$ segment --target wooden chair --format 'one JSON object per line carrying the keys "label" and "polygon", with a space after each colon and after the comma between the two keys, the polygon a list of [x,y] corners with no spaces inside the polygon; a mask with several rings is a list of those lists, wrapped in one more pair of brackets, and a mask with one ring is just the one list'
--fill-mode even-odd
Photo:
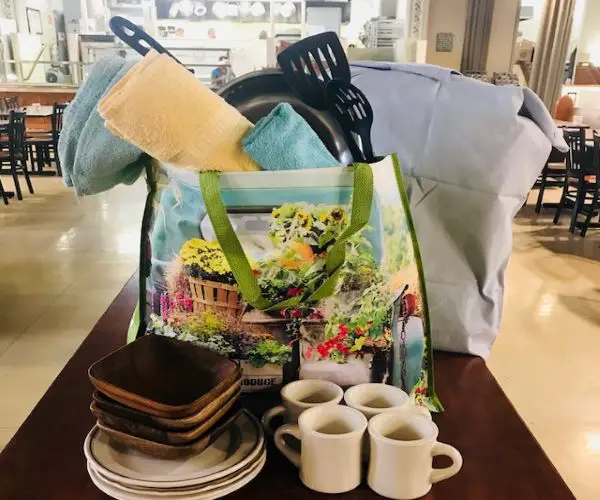
{"label": "wooden chair", "polygon": [[14,182],[17,199],[21,200],[23,199],[19,181],[19,170],[23,173],[30,193],[34,193],[33,187],[30,179],[26,164],[25,147],[25,113],[10,111],[10,119],[8,127],[8,151],[0,151],[0,164],[9,163]]}
{"label": "wooden chair", "polygon": [[[600,137],[596,131],[593,132],[593,160],[592,175],[585,176],[588,187],[592,192],[586,192],[587,196],[582,205],[577,215],[582,214],[586,216],[583,222],[575,221],[575,227],[581,227],[580,234],[584,238],[589,227],[600,227],[600,220],[596,223],[591,222],[592,218],[600,214]],[[591,203],[584,203],[587,199]]]}
{"label": "wooden chair", "polygon": [[564,185],[566,174],[566,169],[565,162],[566,154],[563,153],[553,148],[547,161],[535,185],[539,190],[538,197],[535,208],[535,213],[540,213],[542,207],[545,189],[551,187],[563,187]]}
{"label": "wooden chair", "polygon": [[[566,172],[562,195],[554,219],[554,224],[558,224],[563,208],[572,208],[571,220],[569,229],[574,234],[576,227],[582,225],[577,223],[577,218],[580,213],[586,213],[590,206],[586,201],[592,201],[597,195],[599,175],[594,170],[595,161],[592,154],[586,150],[584,129],[564,129],[565,139],[570,148],[566,158]],[[590,221],[581,229],[584,236]],[[592,215],[595,207],[592,206]]]}
{"label": "wooden chair", "polygon": [[7,205],[9,204],[9,200],[6,192],[2,183],[1,176],[0,178],[0,195],[2,198],[5,205]]}
{"label": "wooden chair", "polygon": [[[54,103],[52,117],[51,116],[52,130],[45,132],[34,132],[28,135],[26,142],[32,167],[35,161],[42,164],[46,164],[50,165],[52,161],[56,162],[57,175],[63,176],[58,155],[58,142],[62,128],[63,116],[67,104],[63,103]],[[34,156],[34,149],[35,151],[35,159]]]}

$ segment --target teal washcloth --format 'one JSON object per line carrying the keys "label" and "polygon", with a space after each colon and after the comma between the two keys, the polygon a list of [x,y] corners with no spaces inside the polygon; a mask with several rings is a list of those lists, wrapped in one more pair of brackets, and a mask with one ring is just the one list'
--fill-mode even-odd
{"label": "teal washcloth", "polygon": [[117,137],[105,128],[104,121],[97,112],[97,103],[121,78],[135,64],[120,57],[114,56],[101,59],[95,63],[87,80],[81,87],[74,99],[65,110],[62,129],[58,145],[58,151],[66,186],[73,187],[78,195],[90,195],[105,191],[120,183],[131,184],[138,178],[144,167],[147,158],[139,148]]}
{"label": "teal washcloth", "polygon": [[308,123],[287,103],[280,103],[267,116],[261,119],[242,141],[243,150],[259,165],[265,170],[286,170],[331,167],[340,166],[340,164],[327,149]]}

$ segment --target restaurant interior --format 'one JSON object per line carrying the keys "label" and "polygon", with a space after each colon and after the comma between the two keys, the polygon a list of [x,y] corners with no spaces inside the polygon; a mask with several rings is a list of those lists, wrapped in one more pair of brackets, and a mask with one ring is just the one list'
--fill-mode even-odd
{"label": "restaurant interior", "polygon": [[600,1],[582,0],[4,0],[0,8],[0,500],[177,499],[317,497],[314,492],[342,494],[344,498],[599,499],[600,490],[600,398],[596,362],[600,348]]}

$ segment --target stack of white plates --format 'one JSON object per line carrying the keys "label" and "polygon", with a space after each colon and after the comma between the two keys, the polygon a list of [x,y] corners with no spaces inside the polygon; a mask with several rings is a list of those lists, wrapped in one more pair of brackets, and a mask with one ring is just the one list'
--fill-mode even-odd
{"label": "stack of white plates", "polygon": [[119,500],[136,500],[158,498],[175,498],[179,500],[208,500],[221,497],[233,492],[242,487],[258,475],[266,461],[266,454],[263,430],[256,418],[248,412],[243,411],[224,433],[219,436],[210,446],[201,452],[177,459],[161,459],[130,449],[112,441],[97,426],[92,429],[85,440],[84,447],[89,475],[96,486],[105,493]]}

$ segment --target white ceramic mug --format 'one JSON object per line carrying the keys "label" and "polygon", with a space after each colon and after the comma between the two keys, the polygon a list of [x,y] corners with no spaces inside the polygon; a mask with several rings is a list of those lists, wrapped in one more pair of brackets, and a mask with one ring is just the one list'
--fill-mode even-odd
{"label": "white ceramic mug", "polygon": [[[275,431],[275,443],[279,450],[293,463],[300,468],[300,478],[304,485],[313,490],[325,493],[340,493],[349,491],[357,487],[361,481],[361,444],[363,435],[367,426],[367,418],[356,409],[337,405],[322,405],[305,411],[299,416],[298,424],[286,424]],[[301,441],[301,452],[293,451],[283,439],[286,434],[294,436]]]}
{"label": "white ceramic mug", "polygon": [[408,394],[401,389],[391,385],[380,383],[366,383],[354,386],[346,390],[344,397],[346,404],[360,411],[369,419],[381,413],[402,410],[423,415],[431,419],[431,413],[425,408],[417,406],[411,403]]}
{"label": "white ceramic mug", "polygon": [[[376,415],[386,412],[395,411],[404,411],[422,415],[431,420],[431,414],[427,409],[411,404],[409,395],[401,389],[394,386],[381,383],[364,383],[352,387],[346,390],[344,395],[344,399],[347,405],[356,409],[365,415],[369,420]],[[365,434],[363,445],[363,461],[368,461],[370,455],[369,446],[369,437]]]}
{"label": "white ceramic mug", "polygon": [[311,379],[303,379],[288,384],[283,387],[280,392],[283,404],[270,409],[266,411],[262,418],[262,422],[265,429],[268,433],[272,434],[272,429],[270,425],[271,419],[278,415],[284,415],[284,420],[289,423],[297,423],[300,415],[306,410],[313,407],[323,405],[335,405],[339,404],[343,396],[343,392],[342,388],[332,382],[323,380]]}
{"label": "white ceramic mug", "polygon": [[[390,412],[377,415],[369,421],[368,429],[370,440],[370,460],[368,474],[368,484],[377,494],[396,500],[409,500],[418,498],[428,493],[434,483],[447,479],[458,473],[462,466],[462,458],[459,452],[451,446],[437,442],[438,430],[437,426],[424,416],[403,412]],[[432,464],[433,456],[446,455],[452,459],[453,464],[447,468],[433,469]]]}

